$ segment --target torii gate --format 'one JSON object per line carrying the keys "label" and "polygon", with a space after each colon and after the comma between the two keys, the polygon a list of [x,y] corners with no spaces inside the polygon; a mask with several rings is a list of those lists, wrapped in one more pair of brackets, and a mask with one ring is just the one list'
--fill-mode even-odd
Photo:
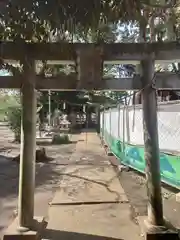
{"label": "torii gate", "polygon": [[[157,124],[157,108],[155,87],[159,89],[180,89],[180,79],[176,74],[170,73],[163,73],[154,75],[154,67],[155,61],[162,62],[167,61],[171,62],[179,58],[180,54],[180,46],[176,42],[162,43],[147,43],[105,44],[100,45],[90,44],[46,43],[25,43],[20,45],[12,42],[0,42],[0,58],[7,60],[15,60],[23,62],[23,74],[18,76],[10,77],[8,76],[0,77],[0,88],[21,88],[22,92],[22,103],[23,113],[22,120],[21,151],[19,189],[18,230],[27,231],[31,229],[33,225],[34,213],[35,164],[36,132],[36,88],[44,90],[60,90],[64,89],[75,90],[93,90],[106,90],[106,89],[119,91],[130,90],[141,90],[143,97],[144,140],[148,197],[148,220],[149,224],[157,229],[163,228],[164,224],[162,203],[159,158],[159,150]],[[78,74],[67,76],[44,78],[37,76],[35,70],[36,60],[47,60],[54,64],[54,60],[60,64],[75,63],[78,67]],[[102,79],[103,67],[103,63],[109,64],[120,63],[129,63],[129,62],[141,65],[141,74],[137,74],[133,78],[107,79]]]}

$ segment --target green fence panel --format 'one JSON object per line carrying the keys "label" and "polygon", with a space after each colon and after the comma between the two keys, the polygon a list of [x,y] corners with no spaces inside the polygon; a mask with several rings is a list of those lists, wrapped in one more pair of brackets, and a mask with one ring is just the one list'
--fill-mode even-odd
{"label": "green fence panel", "polygon": [[[106,143],[109,147],[114,155],[117,157],[122,164],[127,165],[134,169],[143,173],[145,172],[145,165],[146,167],[144,156],[144,147],[124,143],[124,152],[123,149],[123,142],[122,140],[113,138],[105,129],[104,131],[104,139]],[[162,152],[160,152],[160,167],[161,177],[162,181],[169,185],[170,185],[179,189],[180,189],[180,156],[172,155]]]}

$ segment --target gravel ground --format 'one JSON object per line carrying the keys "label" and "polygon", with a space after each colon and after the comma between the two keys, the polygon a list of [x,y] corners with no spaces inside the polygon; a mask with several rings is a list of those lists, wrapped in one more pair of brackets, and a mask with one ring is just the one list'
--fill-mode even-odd
{"label": "gravel ground", "polygon": [[[17,207],[18,180],[19,172],[19,165],[11,161],[13,157],[19,155],[19,145],[12,143],[13,136],[6,126],[0,126],[0,184],[0,239],[1,239],[3,231],[10,223],[14,217]],[[72,144],[64,145],[49,145],[45,146],[46,151],[48,156],[54,158],[53,162],[47,163],[36,163],[36,179],[35,202],[35,216],[43,216],[47,214],[48,207],[48,203],[52,200],[55,190],[58,185],[59,181],[59,173],[57,170],[57,165],[67,162],[74,150],[77,137],[75,134],[72,138],[74,142]]]}
{"label": "gravel ground", "polygon": [[[120,180],[123,187],[131,204],[135,211],[136,215],[143,216],[147,215],[147,196],[145,180],[144,176],[132,170],[128,171],[122,171],[120,174]],[[166,186],[162,186],[163,205],[165,218],[169,220],[173,225],[180,229],[180,216],[179,218],[180,210],[180,203],[176,202],[175,194],[179,191]]]}

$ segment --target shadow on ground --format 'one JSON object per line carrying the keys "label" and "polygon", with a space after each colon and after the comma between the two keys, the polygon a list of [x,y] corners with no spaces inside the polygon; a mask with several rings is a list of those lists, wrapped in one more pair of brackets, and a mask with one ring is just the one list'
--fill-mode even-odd
{"label": "shadow on ground", "polygon": [[[83,151],[80,155],[74,156],[71,160],[70,157],[75,149],[75,144],[70,145],[58,145],[51,148],[47,149],[47,153],[48,157],[55,159],[45,163],[36,163],[36,188],[43,186],[51,185],[62,178],[66,174],[63,174],[68,165],[85,165],[87,169],[92,167],[90,166],[95,164],[98,168],[102,166],[106,163],[104,157],[98,154],[94,154],[93,149],[92,152],[88,151],[89,157],[86,159],[86,153],[87,151]],[[12,196],[17,196],[18,191],[19,179],[19,164],[12,161],[12,157],[8,157],[4,155],[0,155],[0,198],[6,198]],[[94,159],[99,159],[95,162]],[[79,160],[80,157],[80,162]],[[74,177],[76,176],[71,176]]]}
{"label": "shadow on ground", "polygon": [[[138,173],[135,171],[131,170],[127,172],[121,172],[119,176],[122,185],[128,198],[130,203],[134,210],[136,215],[143,216],[147,216],[147,205],[148,201],[147,194],[146,183],[144,175]],[[164,184],[162,184],[163,209],[165,218],[172,223],[175,227],[180,228],[180,220],[179,216],[180,210],[180,204],[176,200],[175,193],[177,193],[177,190],[168,186]]]}
{"label": "shadow on ground", "polygon": [[[54,181],[59,177],[59,172],[56,171],[57,165],[62,163],[63,162],[68,162],[68,160],[75,148],[75,144],[70,144],[72,145],[66,146],[67,145],[56,146],[54,147],[58,149],[57,150],[50,146],[50,150],[48,152],[47,150],[47,155],[54,158],[54,161],[52,161],[45,163],[36,163],[36,187],[40,187],[41,186],[50,184]],[[0,154],[0,190],[1,188],[0,195],[0,199],[5,198],[17,196],[18,191],[19,179],[19,164],[11,160],[14,158],[4,155]],[[58,152],[59,149],[59,154]]]}
{"label": "shadow on ground", "polygon": [[45,239],[50,239],[57,240],[62,239],[67,240],[71,239],[72,240],[118,240],[116,239],[120,240],[122,239],[109,237],[103,236],[93,235],[82,233],[73,232],[63,231],[59,231],[50,229],[46,229],[44,232],[43,237]]}
{"label": "shadow on ground", "polygon": [[0,153],[4,152],[8,152],[13,150],[11,149],[15,149],[17,148],[12,146],[8,146],[6,147],[1,147],[0,149]]}
{"label": "shadow on ground", "polygon": [[[36,144],[38,146],[60,146],[60,144],[55,144],[49,141],[50,142],[46,141],[37,141]],[[78,142],[76,141],[68,141],[70,142],[66,143],[66,145],[72,144],[76,144]]]}

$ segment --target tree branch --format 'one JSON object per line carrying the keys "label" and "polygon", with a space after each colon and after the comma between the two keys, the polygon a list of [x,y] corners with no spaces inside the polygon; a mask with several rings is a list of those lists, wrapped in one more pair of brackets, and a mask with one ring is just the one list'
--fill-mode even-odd
{"label": "tree branch", "polygon": [[173,8],[176,4],[176,0],[169,0],[165,5],[163,4],[164,5],[160,4],[155,4],[151,3],[150,4],[151,0],[146,1],[148,0],[141,0],[141,3],[144,5],[154,8],[159,8],[164,9]]}

